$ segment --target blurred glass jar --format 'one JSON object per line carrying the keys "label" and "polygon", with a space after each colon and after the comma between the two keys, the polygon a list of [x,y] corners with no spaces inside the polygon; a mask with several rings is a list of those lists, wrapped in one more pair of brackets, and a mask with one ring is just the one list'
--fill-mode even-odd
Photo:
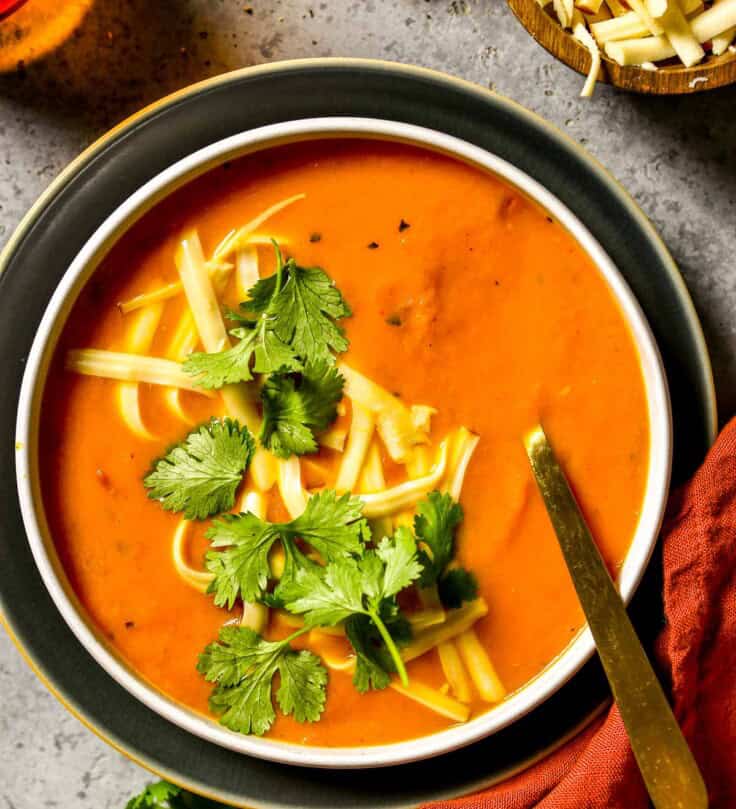
{"label": "blurred glass jar", "polygon": [[60,45],[73,33],[93,4],[94,0],[0,0],[0,73],[20,69],[32,61],[42,57]]}

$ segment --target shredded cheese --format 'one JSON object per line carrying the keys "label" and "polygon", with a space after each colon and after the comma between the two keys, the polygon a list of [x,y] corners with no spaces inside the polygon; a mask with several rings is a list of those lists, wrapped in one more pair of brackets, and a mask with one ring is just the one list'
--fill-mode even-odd
{"label": "shredded cheese", "polygon": [[[198,343],[198,336],[191,311],[187,309],[181,316],[166,353],[167,358],[181,364],[191,352],[195,350]],[[196,423],[186,412],[183,406],[180,395],[180,389],[171,387],[164,392],[164,399],[168,407],[185,423],[192,426]]]}
{"label": "shredded cheese", "polygon": [[372,413],[355,400],[352,405],[352,420],[346,448],[342,458],[335,485],[337,492],[351,491],[357,482],[373,436],[375,423]]}
{"label": "shredded cheese", "polygon": [[573,34],[576,40],[580,42],[588,51],[590,55],[591,63],[586,81],[581,92],[581,97],[592,97],[594,89],[599,77],[601,66],[601,56],[599,48],[595,40],[589,31],[584,22],[580,21],[575,24],[573,30]]}
{"label": "shredded cheese", "polygon": [[401,654],[403,661],[408,662],[421,656],[437,646],[441,643],[455,638],[470,628],[488,612],[488,606],[484,599],[480,598],[451,612],[443,624],[431,627],[423,632],[417,632],[411,642],[401,650]]}
{"label": "shredded cheese", "polygon": [[215,397],[212,392],[197,388],[192,377],[183,372],[180,363],[156,357],[97,349],[78,349],[69,351],[66,356],[65,365],[66,369],[85,375],[118,380],[175,387],[201,394],[210,398]]}
{"label": "shredded cheese", "polygon": [[[736,26],[733,26],[722,33],[712,38],[712,52],[715,56],[719,56],[727,52],[732,43],[736,37]],[[715,0],[716,4],[724,0]]]}
{"label": "shredded cheese", "polygon": [[443,672],[453,694],[460,702],[469,703],[472,698],[470,681],[465,667],[455,644],[451,640],[438,644],[438,654]]}
{"label": "shredded cheese", "polygon": [[172,547],[172,558],[175,570],[186,583],[203,593],[207,592],[210,584],[214,578],[213,574],[206,571],[198,570],[189,565],[186,559],[186,548],[191,522],[182,518],[179,522],[173,536]]}
{"label": "shredded cheese", "polygon": [[[605,50],[607,55],[621,65],[640,65],[645,62],[658,62],[675,56],[676,52],[668,37],[660,36],[606,43]],[[690,21],[690,28],[696,40],[701,44],[706,42],[736,26],[736,0],[723,0]]]}
{"label": "shredded cheese", "polygon": [[[676,56],[685,67],[692,67],[702,62],[707,55],[703,44],[710,42],[713,55],[718,56],[731,51],[736,37],[736,0],[687,0],[596,0],[554,0],[549,13],[553,14],[563,29],[572,31],[572,36],[590,53],[591,65],[580,96],[591,97],[602,66],[602,48],[606,57],[622,66],[636,66],[652,71],[659,69],[658,63]],[[707,82],[706,77],[694,77],[691,87]],[[549,4],[544,0],[536,0],[543,9]]]}
{"label": "shredded cheese", "polygon": [[229,256],[245,243],[257,229],[273,216],[296,202],[306,198],[306,193],[300,193],[280,201],[260,213],[247,223],[239,228],[230,231],[218,245],[213,252],[212,260],[216,262]]}
{"label": "shredded cheese", "polygon": [[298,456],[291,456],[289,459],[278,459],[278,486],[280,495],[291,518],[295,519],[301,515],[307,507],[308,495],[302,486],[300,462]]}
{"label": "shredded cheese", "polygon": [[363,503],[363,515],[368,519],[390,515],[402,510],[414,504],[435,487],[445,474],[448,452],[448,441],[444,440],[440,446],[438,456],[434,466],[426,476],[405,482],[377,493],[359,495]]}
{"label": "shredded cheese", "polygon": [[498,703],[505,697],[507,692],[500,679],[485,649],[472,628],[460,634],[457,640],[458,650],[482,699],[490,703]]}
{"label": "shredded cheese", "polygon": [[[126,342],[126,351],[135,354],[146,354],[150,350],[163,313],[163,304],[157,303],[142,309],[128,331]],[[140,390],[138,382],[121,382],[118,388],[118,401],[122,418],[125,423],[132,432],[139,437],[150,441],[155,438],[145,426],[140,407]]]}
{"label": "shredded cheese", "polygon": [[690,67],[700,62],[705,57],[705,52],[694,35],[690,24],[682,12],[677,0],[669,0],[667,10],[661,18],[664,33],[680,59],[685,66]]}

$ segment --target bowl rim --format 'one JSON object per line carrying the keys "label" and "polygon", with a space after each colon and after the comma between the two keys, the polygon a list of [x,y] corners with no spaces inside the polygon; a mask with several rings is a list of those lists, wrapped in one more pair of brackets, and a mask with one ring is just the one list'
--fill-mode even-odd
{"label": "bowl rim", "polygon": [[645,383],[650,429],[650,449],[646,491],[640,519],[619,577],[621,593],[627,603],[640,581],[657,540],[668,493],[672,452],[672,428],[670,402],[665,372],[656,342],[637,300],[607,254],[582,223],[561,201],[529,175],[488,151],[453,136],[432,129],[384,119],[348,116],[299,119],[247,130],[215,142],[182,158],[141,186],[97,228],[65,272],[46,309],[27,360],[18,407],[16,469],[22,517],[34,559],[48,591],[67,624],[90,654],[116,681],[150,709],[192,734],[230,749],[277,762],[302,766],[342,768],[371,767],[408,763],[455,750],[498,731],[535,708],[572,677],[591,656],[595,648],[590,631],[586,626],[544,670],[496,707],[466,723],[418,739],[363,747],[311,747],[233,733],[209,718],[179,704],[146,682],[103,641],[99,632],[89,625],[56,557],[46,522],[36,472],[38,412],[48,366],[67,315],[80,291],[111,247],[140,217],[173,191],[227,160],[299,140],[346,137],[401,141],[444,153],[497,175],[535,200],[563,224],[593,260],[616,299],[635,342]]}

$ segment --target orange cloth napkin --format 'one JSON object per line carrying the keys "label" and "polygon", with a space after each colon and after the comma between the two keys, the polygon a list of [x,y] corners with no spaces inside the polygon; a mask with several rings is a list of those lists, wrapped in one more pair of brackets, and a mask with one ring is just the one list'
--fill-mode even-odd
{"label": "orange cloth napkin", "polygon": [[[736,418],[728,424],[691,482],[672,495],[663,532],[664,598],[666,626],[659,639],[656,650],[661,672],[669,685],[675,712],[708,785],[711,809],[736,809]],[[431,804],[431,809],[630,809],[646,809],[650,806],[618,711],[614,705],[604,720],[599,720],[566,745],[530,769],[505,782],[476,795]]]}

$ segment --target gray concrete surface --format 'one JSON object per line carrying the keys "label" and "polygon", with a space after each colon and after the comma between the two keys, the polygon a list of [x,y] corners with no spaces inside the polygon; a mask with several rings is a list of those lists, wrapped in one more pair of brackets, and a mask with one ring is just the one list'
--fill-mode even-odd
{"label": "gray concrete surface", "polygon": [[[654,99],[626,95],[601,87],[592,101],[579,100],[580,77],[554,61],[526,35],[501,0],[159,0],[100,0],[77,34],[51,58],[17,75],[0,78],[0,246],[4,243],[25,211],[62,167],[98,134],[142,105],[195,80],[244,65],[297,57],[350,55],[402,61],[440,69],[493,88],[543,115],[587,147],[632,193],[660,231],[680,265],[703,321],[716,372],[721,419],[729,418],[736,407],[736,191],[736,88],[682,99]],[[0,809],[39,809],[43,807],[123,809],[126,800],[149,776],[96,738],[63,709],[31,673],[4,633],[0,630]]]}

